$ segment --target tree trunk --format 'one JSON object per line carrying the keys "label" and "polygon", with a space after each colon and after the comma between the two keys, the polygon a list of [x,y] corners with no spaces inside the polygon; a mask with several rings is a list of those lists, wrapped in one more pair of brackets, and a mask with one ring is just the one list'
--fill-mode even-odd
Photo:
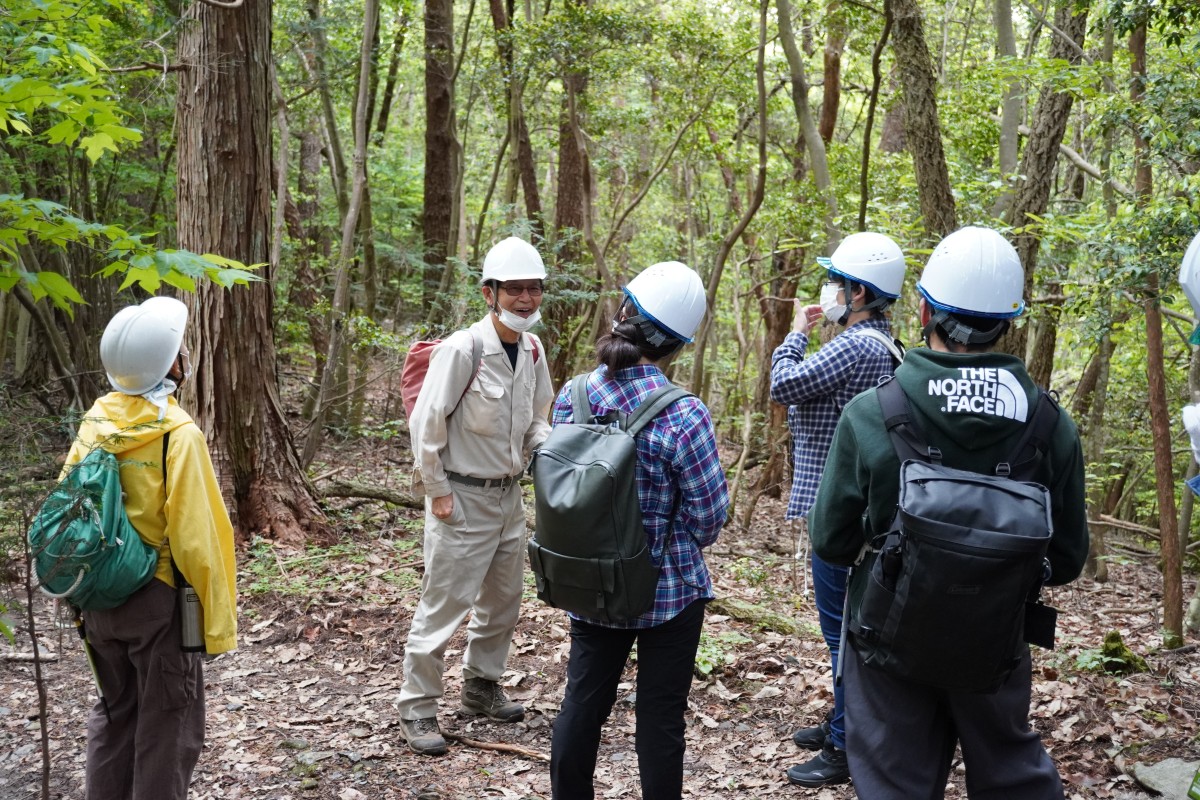
{"label": "tree trunk", "polygon": [[[586,153],[581,151],[576,142],[576,131],[566,97],[575,97],[576,114],[581,114],[588,82],[588,73],[583,58],[566,65],[562,78],[564,85],[564,102],[559,129],[558,164],[558,183],[555,210],[555,236],[560,241],[559,260],[569,263],[579,263],[583,250],[578,234],[584,229],[584,178]],[[591,0],[566,0],[570,4],[584,9],[591,4]]]}
{"label": "tree trunk", "polygon": [[378,20],[379,0],[366,0],[364,8],[364,31],[360,62],[359,87],[354,119],[354,138],[355,144],[352,186],[347,213],[342,225],[342,238],[335,278],[329,329],[331,334],[321,375],[317,406],[311,420],[302,455],[302,463],[307,466],[312,460],[323,437],[324,421],[332,403],[332,391],[343,363],[348,324],[352,302],[350,278],[356,251],[356,233],[367,190],[367,158],[370,97],[369,76],[372,61],[371,32]]}
{"label": "tree trunk", "polygon": [[714,266],[706,284],[707,312],[695,338],[691,390],[703,399],[707,396],[707,384],[705,372],[706,351],[713,326],[714,309],[725,264],[731,252],[760,208],[764,198],[768,164],[767,153],[767,96],[765,75],[766,23],[769,0],[761,0],[756,68],[757,112],[759,127],[757,142],[758,165],[750,202],[735,225],[721,241],[714,260]]}
{"label": "tree trunk", "polygon": [[535,239],[542,239],[544,235],[540,194],[537,181],[536,165],[523,111],[522,92],[525,79],[516,74],[511,36],[511,20],[503,0],[490,0],[490,8],[494,26],[497,33],[497,44],[504,77],[509,89],[507,100],[509,139],[516,143],[516,161],[526,206],[526,212]]}
{"label": "tree trunk", "polygon": [[[267,69],[271,54],[271,0],[248,0],[238,9],[219,9],[199,2],[188,7],[180,34],[179,59],[196,67],[180,72],[176,127],[179,133],[177,201],[180,246],[192,251],[219,253],[251,264],[268,261],[271,193],[271,95]],[[224,488],[231,497],[233,516],[242,537],[255,533],[286,542],[327,539],[330,532],[294,449],[278,394],[273,329],[273,274],[269,264],[260,275],[264,281],[231,291],[207,282],[201,285],[191,305],[190,343],[195,367],[191,382],[196,419],[209,437]]]}
{"label": "tree trunk", "polygon": [[[826,236],[825,254],[831,253],[841,239],[837,223],[837,200],[832,184],[825,145],[829,140],[815,123],[808,103],[809,85],[805,74],[803,58],[796,43],[792,22],[792,10],[789,0],[776,0],[780,39],[788,63],[792,87],[793,106],[799,130],[800,136],[810,156],[814,182],[821,193],[825,208],[823,217]],[[797,161],[802,163],[802,153],[797,153]],[[829,103],[828,90],[825,103]],[[833,115],[836,120],[836,107]]]}
{"label": "tree trunk", "polygon": [[[1005,87],[1002,103],[998,155],[1001,180],[1007,182],[1016,171],[1018,166],[1019,136],[1018,128],[1022,122],[1023,110],[1023,95],[1021,82],[1015,81]],[[1012,17],[1012,0],[994,0],[993,14],[996,31],[996,50],[998,60],[1016,64],[1017,52]],[[1006,185],[1001,191],[992,210],[992,216],[1000,217],[1012,201],[1012,189]]]}
{"label": "tree trunk", "polygon": [[838,0],[832,0],[827,7],[826,12],[827,35],[824,52],[824,71],[823,96],[819,127],[820,138],[826,144],[832,141],[836,125],[840,103],[840,88],[841,62],[845,41],[845,22]]}
{"label": "tree trunk", "polygon": [[[1181,559],[1175,503],[1175,486],[1171,449],[1170,412],[1167,401],[1162,329],[1161,300],[1158,271],[1152,269],[1147,272],[1147,285],[1143,307],[1146,323],[1146,355],[1147,383],[1159,511],[1161,569],[1163,573],[1163,613],[1164,647],[1170,649],[1183,645],[1183,612]],[[1147,26],[1144,20],[1130,33],[1131,77],[1130,99],[1135,110],[1141,105],[1145,89]],[[1134,188],[1139,206],[1144,207],[1151,199],[1153,187],[1148,144],[1139,125],[1134,126]]]}
{"label": "tree trunk", "polygon": [[[1066,130],[1072,105],[1072,93],[1047,86],[1042,90],[1035,108],[1032,128],[1019,169],[1021,177],[1007,220],[1016,231],[1013,242],[1025,272],[1024,297],[1031,297],[1037,264],[1040,235],[1035,218],[1044,214],[1049,201],[1060,145]],[[1055,33],[1051,44],[1050,57],[1077,65],[1082,57],[1082,46],[1086,32],[1087,5],[1076,5],[1075,0],[1060,0],[1055,17],[1055,27],[1068,37]],[[1014,325],[998,344],[998,349],[1023,358],[1026,350],[1027,326]],[[1043,387],[1049,383],[1050,372],[1043,368],[1038,372],[1029,372],[1034,381]]]}
{"label": "tree trunk", "polygon": [[912,155],[924,228],[932,239],[940,239],[956,229],[955,202],[951,190],[942,142],[936,95],[936,79],[924,32],[922,15],[917,0],[885,0],[891,5],[893,19],[892,44],[902,87],[907,142]]}
{"label": "tree trunk", "polygon": [[454,218],[457,213],[457,143],[454,80],[453,0],[426,0],[424,16],[425,44],[425,107],[426,115],[424,181],[424,202],[421,218],[424,248],[424,258],[422,303],[437,321],[443,319],[441,299],[436,296],[448,258],[454,255]]}

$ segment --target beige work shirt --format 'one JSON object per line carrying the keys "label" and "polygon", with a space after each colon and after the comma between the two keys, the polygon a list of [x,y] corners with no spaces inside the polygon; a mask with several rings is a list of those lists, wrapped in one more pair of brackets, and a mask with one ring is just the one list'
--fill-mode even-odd
{"label": "beige work shirt", "polygon": [[[495,479],[519,475],[525,469],[533,449],[549,436],[548,414],[554,397],[544,346],[537,340],[538,358],[534,364],[533,334],[520,335],[515,370],[488,315],[465,331],[456,332],[433,350],[426,376],[409,420],[415,468],[420,479],[414,488],[432,498],[451,494],[447,471],[483,479]],[[479,373],[473,381],[473,335],[483,344]]]}

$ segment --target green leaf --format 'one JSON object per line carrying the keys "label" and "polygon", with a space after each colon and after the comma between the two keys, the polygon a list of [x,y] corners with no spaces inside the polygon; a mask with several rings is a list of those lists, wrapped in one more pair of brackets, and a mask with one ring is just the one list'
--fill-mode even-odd
{"label": "green leaf", "polygon": [[90,136],[83,137],[80,142],[81,148],[85,149],[88,158],[94,163],[102,156],[105,150],[109,150],[115,153],[118,149],[112,137],[106,133],[99,132]]}

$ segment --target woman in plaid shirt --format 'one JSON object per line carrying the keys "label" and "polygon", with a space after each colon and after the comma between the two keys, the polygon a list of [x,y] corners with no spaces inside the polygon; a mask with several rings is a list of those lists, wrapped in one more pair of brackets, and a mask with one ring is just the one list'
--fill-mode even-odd
{"label": "woman in plaid shirt", "polygon": [[[772,355],[771,399],[788,406],[788,422],[793,441],[793,480],[786,519],[805,519],[814,499],[842,408],[858,393],[875,386],[882,376],[893,374],[900,355],[884,312],[898,296],[903,284],[905,261],[900,247],[884,234],[866,232],[849,235],[830,258],[819,258],[817,262],[828,270],[828,281],[822,289],[820,305],[801,306],[797,299],[794,329]],[[798,747],[821,751],[811,760],[788,769],[789,782],[811,788],[848,782],[842,688],[834,683],[834,709],[820,725],[796,731],[793,738]],[[813,586],[821,629],[830,651],[832,667],[836,675],[847,569],[827,563],[812,555]],[[806,359],[810,328],[823,317],[846,329]]]}
{"label": "woman in plaid shirt", "polygon": [[[718,457],[713,426],[708,410],[698,398],[687,395],[652,420],[638,436],[637,489],[652,559],[661,569],[654,606],[643,615],[624,623],[607,623],[572,616],[567,688],[553,731],[551,759],[552,792],[554,800],[591,800],[594,796],[594,774],[602,726],[615,702],[618,685],[633,644],[637,643],[636,742],[643,800],[677,800],[682,795],[685,713],[706,602],[714,597],[711,579],[701,551],[714,542],[725,522],[729,500],[725,476]],[[654,390],[669,383],[661,368],[684,344],[689,343],[706,310],[705,290],[697,273],[679,262],[667,262],[648,267],[630,282],[610,333],[597,343],[598,368],[587,377],[591,415],[632,411]],[[552,425],[573,422],[570,382],[559,393],[552,415]]]}

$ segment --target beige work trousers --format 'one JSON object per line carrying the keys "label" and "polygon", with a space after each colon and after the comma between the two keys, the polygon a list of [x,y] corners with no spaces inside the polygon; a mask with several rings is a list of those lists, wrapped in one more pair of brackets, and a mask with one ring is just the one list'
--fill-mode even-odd
{"label": "beige work trousers", "polygon": [[463,663],[463,676],[498,680],[504,671],[520,608],[525,540],[525,520],[521,488],[514,482],[508,489],[471,487],[453,481],[454,512],[446,521],[438,520],[431,512],[431,500],[426,498],[424,549],[425,570],[421,597],[411,624],[405,649],[404,680],[397,703],[401,719],[435,718],[443,691],[444,653],[453,634],[470,613]]}

